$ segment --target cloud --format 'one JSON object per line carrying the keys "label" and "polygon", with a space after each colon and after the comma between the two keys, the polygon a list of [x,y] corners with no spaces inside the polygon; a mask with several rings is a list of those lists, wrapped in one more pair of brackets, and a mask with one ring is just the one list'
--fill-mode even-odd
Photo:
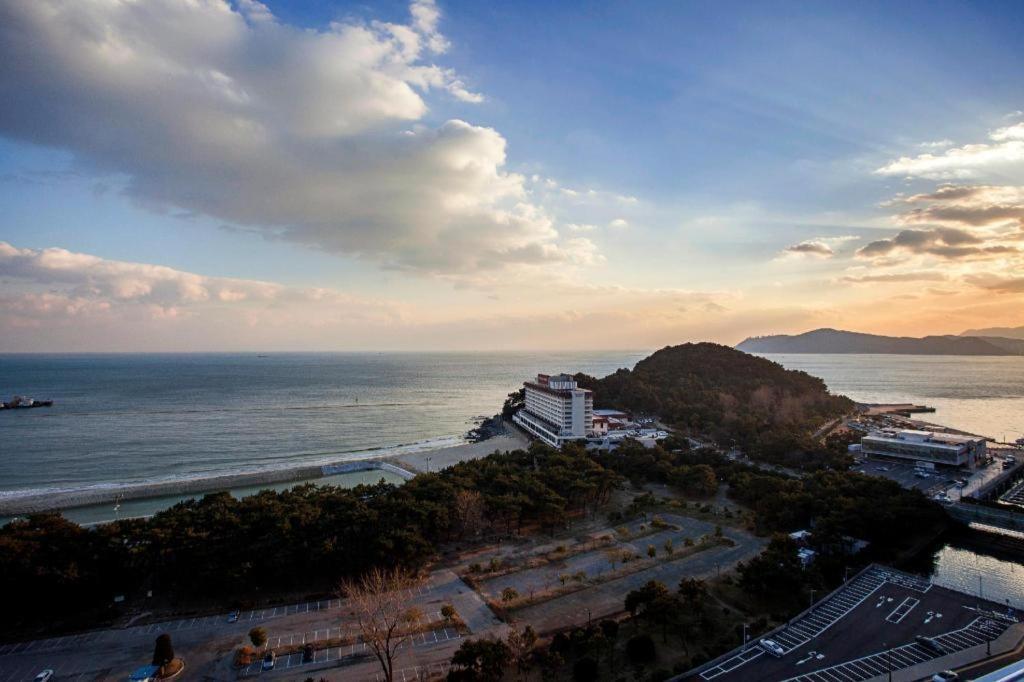
{"label": "cloud", "polygon": [[570,223],[565,225],[566,230],[570,232],[575,232],[579,233],[586,232],[592,232],[597,230],[597,226],[592,224],[584,224]]}
{"label": "cloud", "polygon": [[121,2],[63,2],[59,0],[10,0],[0,4],[0,135],[70,151],[81,168],[128,178],[124,191],[146,207],[203,214],[268,236],[368,260],[387,268],[470,279],[485,268],[579,262],[579,244],[564,243],[545,208],[532,199],[524,177],[506,170],[506,141],[497,130],[454,119],[432,127],[421,123],[428,111],[427,96],[440,91],[468,103],[480,100],[454,71],[432,63],[449,45],[438,29],[440,12],[431,0],[413,1],[408,24],[344,21],[316,30],[282,24],[264,5],[248,0],[234,7],[220,0]]}
{"label": "cloud", "polygon": [[877,274],[855,275],[848,275],[841,278],[843,282],[856,284],[867,283],[895,283],[925,281],[946,281],[949,279],[947,275],[940,272],[928,271],[912,271],[910,272]]}
{"label": "cloud", "polygon": [[984,227],[1010,224],[1018,226],[1024,225],[1024,188],[1016,186],[964,185],[946,184],[929,193],[918,194],[901,199],[896,203],[912,205],[923,204],[896,216],[898,221],[904,224],[939,223],[977,227]]}
{"label": "cloud", "polygon": [[1019,253],[1019,248],[1003,244],[986,244],[982,237],[964,230],[953,228],[935,228],[926,230],[903,230],[891,238],[871,242],[857,251],[856,256],[863,258],[876,258],[888,256],[896,253],[933,255],[946,259],[979,258]]}
{"label": "cloud", "polygon": [[628,221],[622,218],[617,218],[609,221],[608,227],[614,229],[626,229],[630,227],[630,225]]}
{"label": "cloud", "polygon": [[[353,312],[373,309],[384,311],[389,307],[382,303],[363,300],[340,292],[316,288],[302,289],[264,281],[206,276],[159,265],[113,260],[57,248],[35,249],[19,248],[0,241],[0,280],[15,283],[17,287],[5,287],[18,292],[5,300],[7,313],[34,311],[41,314],[96,312],[134,305],[148,306],[151,311],[166,311],[205,306],[223,307],[296,305],[339,306],[351,307]],[[37,285],[45,291],[24,291],[26,285]]]}
{"label": "cloud", "polygon": [[927,153],[914,156],[905,156],[890,162],[875,170],[876,174],[942,180],[972,178],[1009,170],[1019,170],[1024,157],[1024,122],[991,131],[988,143],[969,144],[948,149],[938,154]]}
{"label": "cloud", "polygon": [[805,241],[786,247],[785,252],[790,254],[807,255],[829,258],[835,255],[833,248],[822,241],[816,240],[805,240]]}
{"label": "cloud", "polygon": [[1024,277],[1018,276],[1003,276],[992,274],[983,274],[979,273],[970,275],[965,278],[970,284],[989,291],[1006,294],[1015,294],[1024,293]]}

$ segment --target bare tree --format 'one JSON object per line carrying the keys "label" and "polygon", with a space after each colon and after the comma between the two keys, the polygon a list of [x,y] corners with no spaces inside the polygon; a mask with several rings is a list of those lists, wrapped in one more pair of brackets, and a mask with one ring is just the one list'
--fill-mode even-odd
{"label": "bare tree", "polygon": [[416,624],[422,614],[408,603],[408,590],[419,583],[418,577],[406,570],[400,568],[392,570],[374,568],[357,580],[343,580],[339,588],[340,597],[347,600],[347,609],[355,616],[362,639],[374,653],[382,667],[385,682],[394,682],[394,658],[397,650],[411,638]]}
{"label": "bare tree", "polygon": [[485,526],[485,507],[482,494],[477,491],[463,489],[456,492],[455,509],[456,516],[460,530],[460,537],[468,534],[471,538],[478,536]]}

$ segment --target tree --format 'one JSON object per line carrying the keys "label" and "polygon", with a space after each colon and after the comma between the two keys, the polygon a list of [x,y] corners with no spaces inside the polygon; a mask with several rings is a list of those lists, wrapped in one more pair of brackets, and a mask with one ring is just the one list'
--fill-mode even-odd
{"label": "tree", "polygon": [[170,663],[175,657],[170,634],[163,633],[156,638],[152,664],[156,666],[162,667]]}
{"label": "tree", "polygon": [[373,652],[381,666],[385,682],[394,682],[394,658],[397,650],[411,638],[412,627],[421,615],[417,609],[408,605],[407,591],[419,583],[419,578],[409,571],[399,568],[391,570],[376,568],[366,573],[358,580],[343,580],[338,593],[347,600],[347,605],[356,617],[358,628],[364,642]]}
{"label": "tree", "polygon": [[648,634],[639,634],[629,639],[626,644],[626,654],[632,664],[640,666],[645,665],[655,660],[657,654],[655,642]]}
{"label": "tree", "polygon": [[625,598],[625,609],[630,612],[631,616],[635,617],[640,610],[648,605],[657,598],[668,594],[668,591],[664,584],[653,580],[648,582],[638,590],[630,591]]}
{"label": "tree", "polygon": [[588,657],[584,657],[576,661],[573,667],[573,682],[595,682],[598,678],[599,671],[597,662],[593,659]]}
{"label": "tree", "polygon": [[525,388],[522,388],[517,391],[509,393],[503,405],[502,412],[503,418],[510,419],[525,405]]}
{"label": "tree", "polygon": [[255,648],[259,648],[265,645],[268,640],[267,631],[262,627],[254,627],[249,632],[249,638]]}
{"label": "tree", "polygon": [[501,594],[501,598],[503,602],[509,602],[513,601],[519,597],[519,593],[515,589],[511,587],[507,587],[502,590]]}
{"label": "tree", "polygon": [[491,682],[501,679],[504,669],[508,665],[510,658],[510,652],[508,646],[500,640],[489,639],[465,640],[451,659],[452,668],[447,679],[452,682]]}
{"label": "tree", "polygon": [[663,546],[666,554],[670,555],[674,552],[673,542],[671,538],[667,538]]}
{"label": "tree", "polygon": [[442,607],[440,612],[446,624],[450,625],[454,619],[457,616],[457,612],[453,605],[449,604],[442,605]]}
{"label": "tree", "polygon": [[692,578],[684,578],[680,581],[678,591],[683,602],[689,609],[696,611],[701,605],[706,594],[706,586],[703,580]]}
{"label": "tree", "polygon": [[606,642],[608,642],[609,666],[613,672],[615,669],[615,645],[617,640],[619,629],[619,622],[609,619],[605,619],[600,622],[599,627]]}
{"label": "tree", "polygon": [[535,659],[540,669],[541,679],[545,682],[553,682],[558,679],[558,674],[560,669],[564,663],[563,657],[552,648],[550,648],[537,652]]}
{"label": "tree", "polygon": [[463,489],[457,492],[455,496],[455,513],[460,535],[461,536],[477,537],[486,525],[485,518],[485,506],[483,496],[479,491]]}
{"label": "tree", "polygon": [[516,665],[518,672],[522,675],[528,670],[533,650],[538,638],[536,633],[531,625],[526,625],[522,631],[511,629],[506,639],[512,662]]}
{"label": "tree", "polygon": [[652,544],[648,545],[647,552],[648,557],[652,558],[656,557],[657,551],[656,547]]}

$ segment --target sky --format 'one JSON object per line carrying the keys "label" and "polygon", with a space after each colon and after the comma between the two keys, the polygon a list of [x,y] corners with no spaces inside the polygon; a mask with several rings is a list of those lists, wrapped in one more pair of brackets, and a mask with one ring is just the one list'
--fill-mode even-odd
{"label": "sky", "polygon": [[694,340],[735,344],[748,336],[834,328],[893,335],[953,334],[976,328],[1024,325],[1024,8],[1018,3],[667,2],[493,3],[440,1],[357,3],[328,0],[1,0],[0,22],[0,351],[151,351],[648,349]]}

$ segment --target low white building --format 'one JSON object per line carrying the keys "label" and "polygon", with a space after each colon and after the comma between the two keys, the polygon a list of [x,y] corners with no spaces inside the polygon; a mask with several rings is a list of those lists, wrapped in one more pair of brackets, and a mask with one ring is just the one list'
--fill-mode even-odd
{"label": "low white building", "polygon": [[552,375],[539,374],[535,381],[524,381],[525,395],[524,407],[513,416],[513,421],[529,433],[557,448],[566,442],[589,438],[593,432],[593,396],[591,390],[579,388],[572,376],[566,374]]}
{"label": "low white building", "polygon": [[986,452],[986,442],[984,438],[947,433],[911,430],[883,430],[861,437],[861,453],[868,455],[891,457],[950,466],[968,466],[973,468]]}

